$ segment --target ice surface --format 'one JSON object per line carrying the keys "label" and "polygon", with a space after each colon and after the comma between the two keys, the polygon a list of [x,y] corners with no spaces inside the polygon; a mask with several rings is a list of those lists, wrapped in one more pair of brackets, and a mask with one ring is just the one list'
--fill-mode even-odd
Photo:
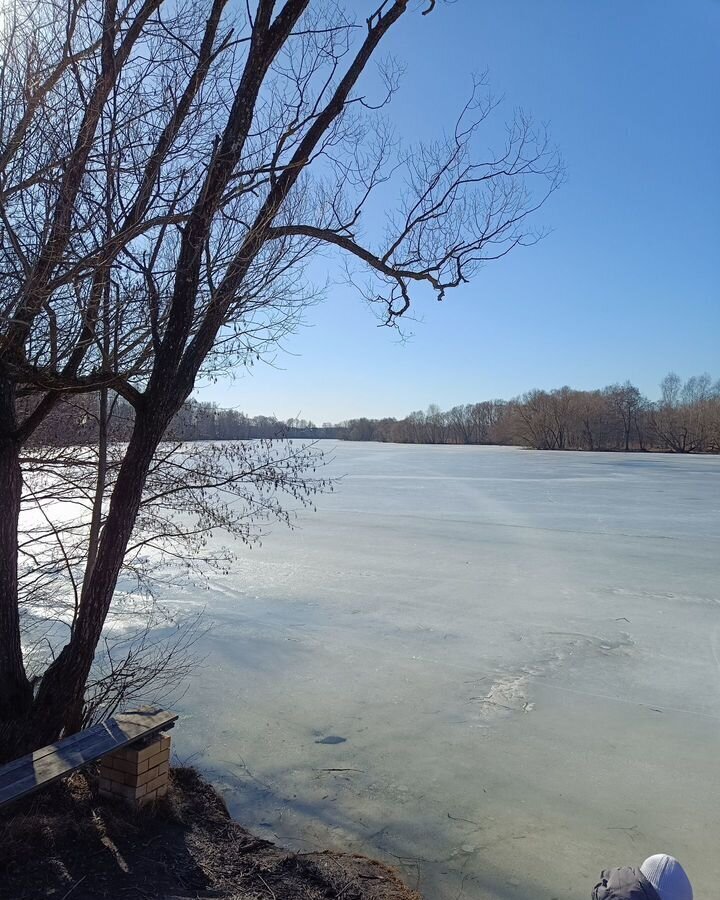
{"label": "ice surface", "polygon": [[231,576],[216,579],[201,597],[216,625],[206,642],[207,660],[181,705],[184,715],[174,735],[178,755],[209,771],[239,820],[262,835],[296,848],[333,847],[372,854],[393,863],[430,898],[587,898],[601,867],[640,862],[652,852],[667,851],[683,860],[699,897],[714,895],[720,877],[718,759],[720,733],[720,457],[529,452],[520,449],[339,444],[332,473],[346,475],[335,494],[320,497],[318,513],[303,512],[297,531],[275,530],[260,550],[242,550]]}

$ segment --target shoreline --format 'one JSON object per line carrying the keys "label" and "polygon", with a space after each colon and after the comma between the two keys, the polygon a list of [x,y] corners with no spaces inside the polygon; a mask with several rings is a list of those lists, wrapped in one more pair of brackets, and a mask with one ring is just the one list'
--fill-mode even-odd
{"label": "shoreline", "polygon": [[172,768],[168,798],[142,810],[97,795],[97,778],[90,767],[87,774],[79,773],[3,810],[0,816],[0,897],[27,900],[41,896],[85,900],[137,896],[151,900],[185,900],[208,896],[221,900],[255,900],[260,897],[305,900],[342,896],[343,900],[421,900],[420,895],[405,886],[398,875],[386,865],[363,856],[329,851],[294,853],[253,835],[231,817],[223,800],[214,787],[193,768]]}

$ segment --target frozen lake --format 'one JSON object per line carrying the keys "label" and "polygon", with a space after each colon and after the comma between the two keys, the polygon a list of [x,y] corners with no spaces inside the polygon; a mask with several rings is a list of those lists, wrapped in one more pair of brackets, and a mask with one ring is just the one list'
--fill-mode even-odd
{"label": "frozen lake", "polygon": [[203,599],[216,626],[204,645],[209,656],[180,706],[185,715],[175,733],[176,755],[200,765],[223,791],[233,815],[258,834],[295,848],[332,847],[371,854],[392,863],[431,900],[466,898],[586,898],[602,867],[640,861],[660,850],[679,856],[695,884],[697,898],[714,896],[720,876],[720,788],[720,458],[531,452],[510,448],[433,447],[327,443],[336,450],[332,473],[346,476],[336,493],[319,498],[318,513],[302,512],[297,531],[276,528],[260,550],[242,550],[232,575],[215,579]]}

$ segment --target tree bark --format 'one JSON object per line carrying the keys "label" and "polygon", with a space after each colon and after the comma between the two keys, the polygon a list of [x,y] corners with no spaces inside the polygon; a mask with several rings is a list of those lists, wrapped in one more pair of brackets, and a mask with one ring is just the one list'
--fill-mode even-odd
{"label": "tree bark", "polygon": [[16,424],[14,389],[11,383],[0,375],[0,497],[3,501],[0,516],[0,744],[13,744],[17,730],[17,723],[27,715],[32,699],[32,689],[25,672],[22,656],[18,602],[18,526],[22,489],[22,477],[19,459],[19,446],[14,435]]}
{"label": "tree bark", "polygon": [[85,686],[113,595],[126,550],[136,519],[148,470],[169,418],[154,409],[151,414],[144,410],[138,413],[133,431],[113,493],[94,564],[80,607],[71,639],[45,673],[39,686],[20,740],[26,752],[57,740],[61,733],[70,733],[77,728],[83,702]]}

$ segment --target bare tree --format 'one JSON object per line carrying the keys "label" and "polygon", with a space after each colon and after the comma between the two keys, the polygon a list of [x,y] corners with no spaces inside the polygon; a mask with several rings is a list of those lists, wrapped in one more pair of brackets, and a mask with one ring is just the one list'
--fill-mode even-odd
{"label": "bare tree", "polygon": [[[496,157],[474,160],[475,135],[496,106],[479,81],[449,136],[428,145],[407,146],[395,139],[381,111],[397,89],[397,67],[380,68],[386,94],[372,98],[358,89],[362,74],[385,38],[407,15],[434,10],[435,3],[383,0],[358,21],[338,3],[307,0],[256,0],[233,20],[224,0],[167,4],[164,0],[43,0],[32,4],[17,0],[4,8],[0,46],[3,63],[0,79],[0,280],[0,493],[6,506],[0,525],[0,726],[3,755],[48,742],[78,723],[84,691],[164,434],[201,374],[216,375],[250,363],[296,326],[304,304],[316,296],[303,277],[305,262],[320,248],[331,247],[368,271],[361,288],[391,325],[410,307],[412,286],[427,285],[441,300],[449,289],[467,281],[482,264],[536,238],[525,222],[560,182],[561,167],[542,130],[518,112]],[[133,409],[132,428],[99,526],[69,640],[34,683],[27,677],[21,644],[18,596],[18,524],[23,492],[22,448],[63,396],[105,391],[120,395]],[[362,238],[363,209],[378,189],[400,196],[377,243]],[[30,402],[30,412],[18,413],[22,398]]]}
{"label": "bare tree", "polygon": [[681,379],[676,373],[669,373],[661,383],[661,399],[653,408],[650,419],[650,426],[656,442],[661,447],[676,453],[717,452],[720,448],[720,382],[713,383],[709,373],[691,377],[683,384]]}
{"label": "bare tree", "polygon": [[617,419],[622,436],[622,448],[626,451],[630,450],[631,437],[634,431],[639,432],[638,424],[644,405],[644,400],[638,388],[627,381],[623,384],[617,384],[606,387],[604,393],[607,401]]}
{"label": "bare tree", "polygon": [[426,413],[417,411],[400,420],[355,420],[339,427],[340,436],[355,440],[391,440],[414,443],[484,443],[519,444],[542,450],[588,450],[601,451],[658,449],[684,453],[720,451],[720,382],[713,383],[711,376],[707,373],[687,379],[685,383],[675,374],[668,375],[661,384],[662,399],[651,404],[630,381],[593,391],[575,390],[567,387],[551,390],[532,390],[508,402],[497,400],[455,407],[444,413],[434,404]]}
{"label": "bare tree", "polygon": [[472,426],[471,407],[468,405],[460,405],[452,408],[445,414],[447,440],[454,443],[467,444],[472,442]]}
{"label": "bare tree", "polygon": [[567,386],[550,391],[534,390],[511,402],[513,414],[518,423],[516,428],[518,435],[523,442],[536,449],[547,450],[564,450],[571,446],[570,435],[574,424],[573,393]]}

